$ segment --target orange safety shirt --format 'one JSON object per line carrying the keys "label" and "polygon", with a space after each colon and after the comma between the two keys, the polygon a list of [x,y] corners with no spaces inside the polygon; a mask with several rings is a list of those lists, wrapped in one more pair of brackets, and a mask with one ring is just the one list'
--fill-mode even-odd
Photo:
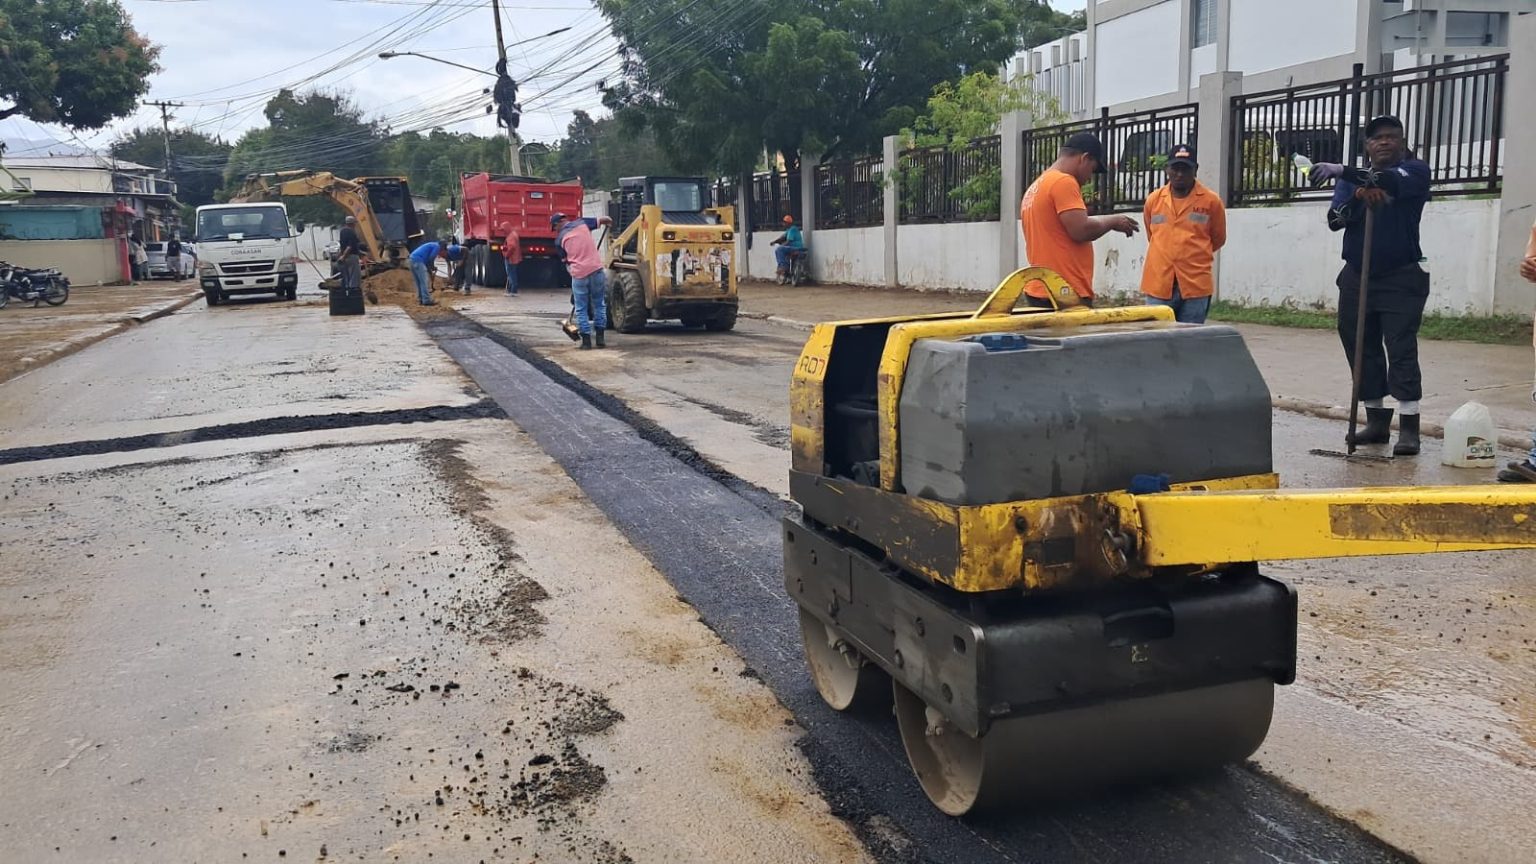
{"label": "orange safety shirt", "polygon": [[1215,253],[1226,243],[1226,213],[1220,198],[1197,181],[1189,195],[1181,199],[1174,196],[1169,185],[1155,191],[1147,199],[1143,214],[1149,245],[1141,285],[1142,294],[1170,301],[1176,279],[1182,299],[1194,299],[1212,296],[1214,292],[1213,262]]}
{"label": "orange safety shirt", "polygon": [[[1021,202],[1020,221],[1025,241],[1027,258],[1031,266],[1045,267],[1056,272],[1082,297],[1093,298],[1094,258],[1092,244],[1074,241],[1062,223],[1060,214],[1074,210],[1087,210],[1077,178],[1053,168],[1046,171],[1029,187]],[[1043,284],[1036,282],[1026,286],[1026,294],[1045,299],[1048,295]]]}

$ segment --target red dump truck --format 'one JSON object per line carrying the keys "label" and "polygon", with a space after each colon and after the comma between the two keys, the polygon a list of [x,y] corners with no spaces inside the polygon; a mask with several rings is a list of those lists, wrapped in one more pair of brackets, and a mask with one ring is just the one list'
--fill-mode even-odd
{"label": "red dump truck", "polygon": [[500,226],[508,224],[520,234],[524,257],[518,274],[520,286],[568,286],[569,278],[560,262],[560,256],[550,224],[551,214],[561,212],[574,216],[582,216],[583,190],[579,180],[552,182],[530,177],[481,173],[462,173],[461,235],[468,250],[465,266],[467,278],[474,284],[495,288],[504,287],[506,283]]}

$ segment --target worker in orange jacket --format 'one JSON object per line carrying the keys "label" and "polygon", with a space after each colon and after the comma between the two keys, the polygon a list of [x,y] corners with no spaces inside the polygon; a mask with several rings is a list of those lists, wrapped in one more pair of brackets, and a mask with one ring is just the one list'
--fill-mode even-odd
{"label": "worker in orange jacket", "polygon": [[498,233],[503,237],[502,252],[505,264],[506,277],[506,293],[510,296],[515,296],[519,294],[518,285],[519,266],[523,260],[523,252],[519,233],[508,223],[502,223],[498,228]]}
{"label": "worker in orange jacket", "polygon": [[1221,198],[1198,182],[1196,154],[1192,145],[1180,144],[1171,151],[1165,168],[1166,184],[1148,197],[1143,211],[1149,246],[1142,279],[1141,289],[1149,305],[1162,305],[1172,308],[1179,323],[1205,324],[1214,291],[1214,256],[1226,242],[1226,214]]}

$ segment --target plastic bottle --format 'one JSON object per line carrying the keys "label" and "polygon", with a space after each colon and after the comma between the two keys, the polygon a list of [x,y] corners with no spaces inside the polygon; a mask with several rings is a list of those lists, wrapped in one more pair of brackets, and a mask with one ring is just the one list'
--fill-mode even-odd
{"label": "plastic bottle", "polygon": [[1449,466],[1471,468],[1491,468],[1497,465],[1497,431],[1489,410],[1483,405],[1474,401],[1465,404],[1456,410],[1446,422],[1443,442],[1442,463]]}

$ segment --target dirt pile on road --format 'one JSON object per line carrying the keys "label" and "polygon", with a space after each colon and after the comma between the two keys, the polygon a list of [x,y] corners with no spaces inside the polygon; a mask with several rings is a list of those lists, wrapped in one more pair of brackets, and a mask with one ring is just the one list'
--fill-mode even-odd
{"label": "dirt pile on road", "polygon": [[452,315],[452,307],[457,304],[458,299],[466,296],[453,291],[448,280],[440,275],[434,279],[434,298],[437,302],[436,306],[422,307],[418,301],[414,279],[409,269],[401,268],[384,271],[363,279],[364,294],[373,302],[392,304],[403,307],[413,318],[422,319],[444,318]]}

